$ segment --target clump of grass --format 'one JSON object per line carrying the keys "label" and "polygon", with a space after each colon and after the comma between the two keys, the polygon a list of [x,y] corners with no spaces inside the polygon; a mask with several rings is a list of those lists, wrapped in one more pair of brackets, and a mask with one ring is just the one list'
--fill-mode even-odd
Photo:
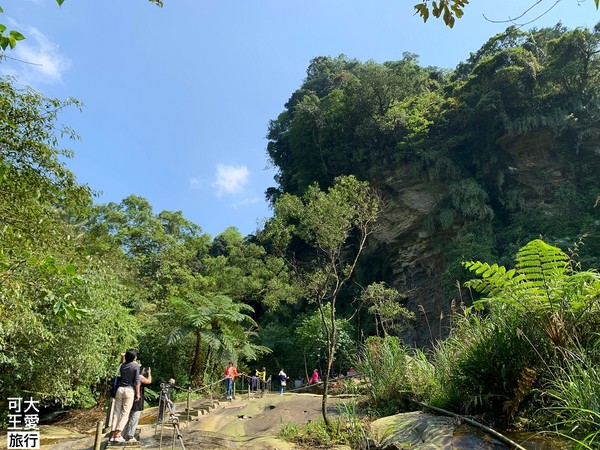
{"label": "clump of grass", "polygon": [[314,447],[330,445],[334,444],[332,436],[329,433],[323,421],[310,421],[305,424],[299,424],[287,423],[283,425],[279,435],[280,438],[290,442],[309,447]]}
{"label": "clump of grass", "polygon": [[398,337],[387,336],[383,338],[370,338],[361,351],[356,366],[361,376],[365,380],[363,392],[366,396],[368,405],[375,415],[386,415],[413,408],[413,400],[423,401],[429,396],[429,392],[434,388],[434,368],[430,363],[425,353],[419,349],[410,348],[402,343]]}
{"label": "clump of grass", "polygon": [[398,337],[388,336],[384,338],[369,338],[361,350],[356,366],[359,373],[365,381],[367,401],[370,407],[377,413],[384,415],[395,413],[407,406],[407,402],[412,393],[406,388],[409,384],[407,380],[408,368],[410,361],[409,349]]}
{"label": "clump of grass", "polygon": [[322,420],[316,421],[310,421],[305,424],[296,424],[288,423],[283,425],[279,435],[283,439],[310,448],[325,447],[333,445],[348,445],[355,449],[367,448],[367,442],[366,423],[361,417],[359,413],[357,403],[354,401],[338,405],[338,415],[331,422],[333,427],[328,430],[325,424]]}
{"label": "clump of grass", "polygon": [[444,341],[438,343],[433,350],[427,354],[421,350],[408,348],[398,337],[372,338],[364,345],[356,365],[365,381],[367,402],[375,415],[388,415],[414,407],[411,401],[416,400],[436,406],[465,413],[500,411],[515,395],[515,389],[521,386],[518,402],[512,401],[515,410],[533,394],[534,386],[519,384],[525,369],[538,367],[550,357],[551,351],[539,331],[533,325],[530,318],[511,308],[500,305],[489,309],[485,315],[473,311],[455,316],[452,335]]}
{"label": "clump of grass", "polygon": [[570,352],[567,359],[559,366],[554,368],[550,373],[551,378],[544,384],[543,398],[551,405],[542,409],[540,413],[550,426],[558,431],[561,435],[572,439],[579,444],[580,448],[597,448],[600,443],[600,372],[594,359],[582,350]]}
{"label": "clump of grass", "polygon": [[[455,325],[451,337],[437,345],[431,361],[435,367],[435,379],[432,384],[438,388],[432,390],[431,404],[466,413],[474,413],[489,410],[502,411],[505,403],[513,398],[524,370],[544,366],[552,353],[547,341],[528,317],[509,307],[499,305],[492,308],[483,316],[473,312],[455,316]],[[520,394],[523,398],[533,391],[533,385],[530,390]]]}

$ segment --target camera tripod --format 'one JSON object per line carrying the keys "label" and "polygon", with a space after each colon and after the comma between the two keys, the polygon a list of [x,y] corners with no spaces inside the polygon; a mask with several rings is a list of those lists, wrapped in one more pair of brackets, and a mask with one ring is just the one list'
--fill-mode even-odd
{"label": "camera tripod", "polygon": [[174,386],[174,381],[167,383],[161,383],[161,388],[159,400],[157,423],[161,425],[160,441],[159,448],[162,449],[162,442],[164,422],[164,413],[167,407],[170,414],[168,420],[173,426],[173,446],[176,437],[178,439],[182,449],[185,450],[185,447],[179,426],[179,419],[175,412],[176,406],[174,402],[169,398],[170,392]]}

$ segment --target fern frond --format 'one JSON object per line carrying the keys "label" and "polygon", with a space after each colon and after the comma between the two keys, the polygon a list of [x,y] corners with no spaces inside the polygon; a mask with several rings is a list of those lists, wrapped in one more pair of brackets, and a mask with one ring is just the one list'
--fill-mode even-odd
{"label": "fern frond", "polygon": [[548,280],[554,277],[562,277],[567,273],[569,258],[561,249],[547,244],[539,239],[530,242],[520,249],[516,256],[516,270],[521,273],[528,274],[530,279],[535,279]]}
{"label": "fern frond", "polygon": [[512,278],[516,272],[512,271],[506,271],[506,267],[495,264],[491,265],[477,261],[478,262],[466,262],[462,265],[469,270],[481,276],[481,279],[473,279],[466,282],[465,286],[485,295],[495,296],[509,289],[512,284]]}
{"label": "fern frond", "polygon": [[184,338],[193,331],[193,328],[189,326],[181,326],[181,327],[173,331],[166,336],[166,341],[168,345],[172,345],[178,342]]}

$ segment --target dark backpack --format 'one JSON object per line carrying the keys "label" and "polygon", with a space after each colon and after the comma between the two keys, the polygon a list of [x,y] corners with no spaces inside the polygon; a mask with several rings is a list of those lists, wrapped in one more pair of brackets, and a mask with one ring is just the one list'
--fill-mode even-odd
{"label": "dark backpack", "polygon": [[120,376],[114,376],[112,379],[110,393],[110,397],[113,398],[115,397],[119,386]]}

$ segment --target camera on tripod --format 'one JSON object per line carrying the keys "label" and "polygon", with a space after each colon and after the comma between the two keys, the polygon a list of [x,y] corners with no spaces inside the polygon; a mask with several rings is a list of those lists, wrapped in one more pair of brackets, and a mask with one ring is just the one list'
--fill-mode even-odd
{"label": "camera on tripod", "polygon": [[175,380],[172,378],[165,382],[161,383],[160,386],[161,389],[159,399],[158,418],[157,422],[160,424],[163,420],[165,411],[168,408],[172,420],[175,414],[175,405],[171,398],[171,392],[175,385]]}
{"label": "camera on tripod", "polygon": [[174,379],[170,379],[168,382],[164,382],[160,384],[161,392],[161,394],[165,394],[167,395],[169,394],[171,389],[175,386],[175,381]]}
{"label": "camera on tripod", "polygon": [[160,384],[160,392],[158,409],[157,424],[161,424],[161,433],[160,437],[162,446],[162,427],[164,424],[164,417],[168,408],[169,415],[168,422],[173,425],[174,440],[175,436],[179,441],[183,450],[185,450],[182,436],[179,427],[179,420],[175,410],[175,403],[170,399],[172,390],[176,387],[174,378],[172,378],[167,381]]}

